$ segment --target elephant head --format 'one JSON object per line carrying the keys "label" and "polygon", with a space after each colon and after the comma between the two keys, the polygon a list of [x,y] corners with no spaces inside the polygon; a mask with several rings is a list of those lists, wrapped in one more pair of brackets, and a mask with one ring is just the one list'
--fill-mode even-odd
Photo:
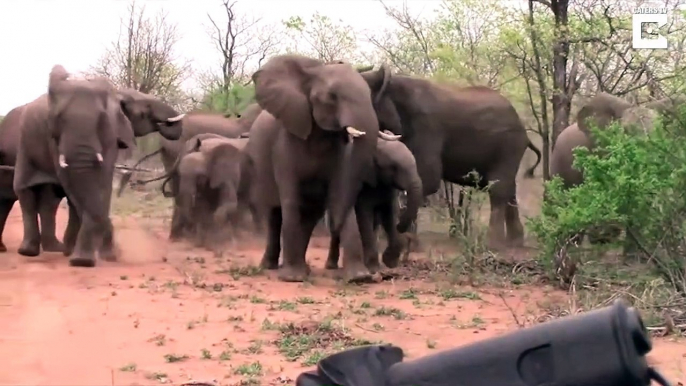
{"label": "elephant head", "polygon": [[182,133],[182,121],[185,115],[179,113],[169,105],[154,97],[132,89],[121,89],[117,91],[120,102],[121,109],[131,123],[136,137],[141,137],[153,132],[158,132],[167,139],[172,140],[176,140],[180,138]]}
{"label": "elephant head", "polygon": [[333,200],[331,210],[332,214],[333,232],[338,233],[364,182],[374,183],[375,179],[373,164],[373,158],[380,132],[368,85],[356,70],[348,64],[326,64],[321,61],[298,55],[280,55],[271,59],[253,75],[256,99],[260,106],[280,121],[285,130],[292,135],[302,140],[307,140],[312,137],[319,139],[329,138],[333,141],[349,142],[349,137],[354,141],[344,157],[340,173],[334,180],[333,192],[339,193],[343,198]]}
{"label": "elephant head", "polygon": [[577,115],[577,121],[579,129],[587,135],[591,134],[590,126],[595,125],[601,129],[606,127],[614,121],[618,121],[627,129],[637,133],[646,133],[652,130],[657,116],[674,110],[674,108],[684,102],[683,98],[674,99],[668,98],[657,100],[636,106],[618,97],[605,93],[599,93],[588,101],[580,110]]}
{"label": "elephant head", "polygon": [[118,148],[128,148],[134,146],[134,139],[132,127],[119,108],[116,90],[106,79],[80,80],[69,79],[69,74],[61,65],[55,65],[50,74],[48,92],[48,125],[56,145],[54,155],[59,177],[64,184],[69,196],[81,210],[86,211],[96,223],[105,220],[109,212],[109,194],[111,194],[111,184]]}

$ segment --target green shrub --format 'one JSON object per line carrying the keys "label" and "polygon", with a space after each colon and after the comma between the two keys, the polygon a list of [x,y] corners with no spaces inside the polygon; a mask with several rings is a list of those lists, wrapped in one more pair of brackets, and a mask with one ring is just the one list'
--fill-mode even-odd
{"label": "green shrub", "polygon": [[648,269],[659,274],[666,283],[681,294],[686,294],[686,281],[684,277],[686,240],[686,107],[678,113],[665,116],[656,123],[654,131],[646,135],[630,135],[620,125],[615,124],[603,130],[594,129],[595,147],[591,152],[586,148],[575,148],[575,167],[584,171],[584,183],[574,188],[565,189],[557,178],[546,184],[546,197],[540,217],[529,220],[530,230],[535,234],[541,249],[540,262],[550,267],[555,266],[558,278],[569,283],[574,275],[577,265],[582,271],[590,256],[578,252],[579,248],[573,245],[574,236],[593,228],[612,226],[619,226],[627,231],[624,236],[625,250],[628,246],[640,256],[642,262],[649,263]]}

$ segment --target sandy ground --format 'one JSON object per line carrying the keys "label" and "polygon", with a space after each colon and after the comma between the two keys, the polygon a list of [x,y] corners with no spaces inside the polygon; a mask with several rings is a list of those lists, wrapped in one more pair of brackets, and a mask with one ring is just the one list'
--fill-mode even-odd
{"label": "sandy ground", "polygon": [[[325,276],[326,238],[314,239],[307,256],[314,269],[313,282],[300,284],[278,282],[273,273],[260,273],[255,267],[262,253],[262,240],[244,240],[221,257],[183,243],[168,243],[166,225],[153,225],[133,215],[115,219],[117,241],[123,252],[119,263],[100,263],[95,269],[71,268],[61,254],[47,254],[28,259],[15,254],[23,232],[18,204],[9,219],[3,240],[11,251],[0,256],[0,385],[126,385],[181,384],[190,380],[211,381],[226,385],[292,384],[296,376],[328,352],[358,344],[383,341],[401,346],[410,359],[498,335],[517,328],[514,314],[521,320],[535,319],[543,302],[566,302],[566,294],[543,288],[512,290],[460,287],[429,280],[400,280],[360,286],[344,286]],[[686,344],[674,338],[656,340],[650,359],[675,381],[684,382],[686,366]],[[61,235],[67,215],[61,208],[58,217]]]}

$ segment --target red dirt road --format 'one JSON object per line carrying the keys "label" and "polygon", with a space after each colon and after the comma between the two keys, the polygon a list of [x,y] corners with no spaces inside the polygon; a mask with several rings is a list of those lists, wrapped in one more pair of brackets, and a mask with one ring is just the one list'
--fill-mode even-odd
{"label": "red dirt road", "polygon": [[[166,242],[166,227],[154,226],[133,218],[115,220],[117,242],[122,250],[120,263],[99,263],[95,269],[70,268],[62,254],[44,254],[31,260],[15,254],[23,232],[18,204],[9,220],[3,240],[11,251],[0,256],[0,385],[149,385],[163,383],[181,384],[190,380],[214,381],[218,384],[292,384],[292,379],[329,351],[367,341],[382,341],[401,345],[410,359],[443,349],[494,336],[517,327],[512,313],[498,295],[498,290],[459,288],[428,281],[402,281],[360,286],[343,286],[324,276],[324,270],[315,269],[313,283],[298,284],[277,282],[272,273],[260,274],[250,267],[259,261],[262,242],[243,243],[220,257],[181,243],[173,244]],[[657,339],[651,358],[674,381],[684,382],[686,344],[673,340]],[[504,295],[523,321],[536,317],[539,303],[552,299],[564,301],[564,295],[533,288],[525,291],[507,291]],[[310,264],[321,269],[326,255],[326,239],[318,239],[308,253]],[[61,235],[66,216],[62,210],[58,217]]]}

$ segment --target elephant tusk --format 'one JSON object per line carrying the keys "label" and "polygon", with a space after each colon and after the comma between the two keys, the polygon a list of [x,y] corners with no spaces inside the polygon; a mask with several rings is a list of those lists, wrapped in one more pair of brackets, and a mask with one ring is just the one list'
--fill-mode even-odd
{"label": "elephant tusk", "polygon": [[184,118],[185,114],[180,114],[180,115],[173,117],[167,119],[167,122],[172,123],[181,121]]}
{"label": "elephant tusk", "polygon": [[103,157],[101,153],[97,153],[96,156],[97,160],[102,163],[103,161]]}
{"label": "elephant tusk", "polygon": [[346,129],[347,133],[353,137],[354,138],[355,138],[366,135],[366,132],[361,131],[351,126],[347,126]]}
{"label": "elephant tusk", "polygon": [[387,141],[395,141],[399,140],[402,136],[400,135],[396,135],[389,131],[385,130],[383,131],[379,131],[378,136],[379,134],[379,137]]}
{"label": "elephant tusk", "polygon": [[62,154],[60,154],[58,158],[58,162],[60,167],[62,168],[66,168],[68,165],[66,162],[65,156]]}

